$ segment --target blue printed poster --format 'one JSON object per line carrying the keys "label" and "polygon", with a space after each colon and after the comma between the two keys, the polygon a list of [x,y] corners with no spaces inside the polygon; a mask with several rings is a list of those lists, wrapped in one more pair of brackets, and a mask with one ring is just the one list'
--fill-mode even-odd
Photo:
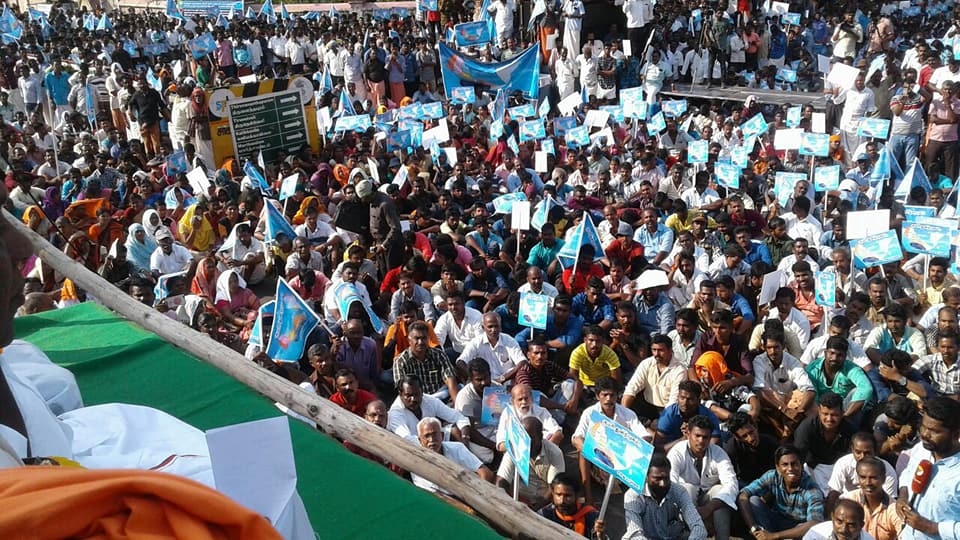
{"label": "blue printed poster", "polygon": [[521,325],[542,330],[545,330],[547,325],[549,298],[546,295],[529,292],[525,292],[521,294],[518,314],[518,320]]}
{"label": "blue printed poster", "polygon": [[928,206],[906,205],[904,206],[906,221],[918,221],[920,217],[929,218],[935,217],[936,209]]}
{"label": "blue printed poster", "polygon": [[857,135],[861,137],[866,137],[882,139],[887,139],[890,127],[890,121],[882,118],[863,118],[860,123],[857,130]]}
{"label": "blue printed poster", "polygon": [[708,141],[703,140],[689,142],[687,150],[688,151],[687,162],[693,164],[706,163],[708,159]]}
{"label": "blue printed poster", "polygon": [[794,192],[794,188],[797,182],[807,180],[807,175],[802,173],[794,173],[778,171],[775,178],[775,192],[777,199],[781,206],[785,206]]}
{"label": "blue printed poster", "polygon": [[816,167],[814,170],[814,187],[815,191],[820,192],[835,190],[839,189],[840,175],[840,165],[831,165],[829,166]]}
{"label": "blue printed poster", "polygon": [[529,484],[529,475],[531,443],[530,436],[523,427],[518,417],[517,413],[513,411],[512,407],[508,407],[504,414],[508,414],[508,420],[506,424],[506,429],[505,440],[507,453],[513,462],[520,477],[525,484]]}
{"label": "blue printed poster", "polygon": [[828,307],[834,307],[836,304],[836,274],[833,272],[815,272],[815,300],[817,305]]}
{"label": "blue printed poster", "polygon": [[902,246],[905,251],[913,253],[921,253],[936,257],[950,257],[951,241],[954,228],[926,223],[904,222],[902,226]]}
{"label": "blue printed poster", "polygon": [[741,169],[736,165],[732,163],[715,163],[715,172],[717,183],[728,189],[737,190],[739,189],[739,182],[741,174]]}
{"label": "blue printed poster", "polygon": [[[510,390],[504,386],[489,386],[484,389],[479,424],[482,426],[498,426],[501,414],[509,407],[511,400]],[[534,403],[539,403],[541,396],[539,391],[533,390],[532,397]]]}
{"label": "blue printed poster", "polygon": [[604,471],[614,476],[639,493],[643,493],[647,473],[654,449],[652,445],[636,434],[597,411],[592,411],[590,420],[593,422],[587,430],[581,455]]}
{"label": "blue printed poster", "polygon": [[804,132],[801,137],[801,145],[799,151],[799,155],[825,157],[829,155],[829,134],[824,134]]}
{"label": "blue printed poster", "polygon": [[881,233],[868,236],[853,243],[853,253],[855,265],[860,268],[869,268],[892,262],[899,262],[903,257],[900,242],[895,231],[891,229]]}
{"label": "blue printed poster", "polygon": [[452,103],[457,105],[472,104],[476,102],[475,87],[467,86],[452,88],[451,95],[451,99]]}

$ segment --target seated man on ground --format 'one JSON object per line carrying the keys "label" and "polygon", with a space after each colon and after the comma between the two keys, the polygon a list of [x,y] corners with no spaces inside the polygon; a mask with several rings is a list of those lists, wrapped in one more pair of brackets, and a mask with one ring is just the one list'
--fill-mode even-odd
{"label": "seated man on ground", "polygon": [[776,540],[801,537],[812,527],[824,520],[823,492],[804,470],[800,451],[791,446],[782,446],[776,450],[774,457],[776,468],[768,471],[740,491],[737,501],[744,523],[754,538],[763,540],[772,539]]}
{"label": "seated man on ground", "polygon": [[[479,477],[492,484],[495,480],[495,474],[488,468],[460,442],[452,441],[445,441],[445,435],[440,421],[432,417],[425,417],[417,422],[416,427],[417,440],[422,447],[440,454],[468,470],[476,472]],[[411,478],[414,485],[428,491],[450,496],[450,493],[430,481],[411,473]]]}
{"label": "seated man on ground", "polygon": [[[544,507],[550,502],[549,493],[549,486],[557,475],[565,471],[564,455],[560,448],[550,441],[543,438],[543,425],[536,417],[528,416],[521,419],[521,423],[530,438],[529,482],[525,483],[521,481],[519,485],[519,496],[521,501],[526,503],[534,510]],[[496,484],[511,494],[515,475],[515,466],[509,454],[505,453],[497,472]]]}
{"label": "seated man on ground", "polygon": [[416,375],[405,375],[397,389],[399,394],[388,412],[388,429],[397,435],[411,440],[415,437],[418,421],[426,417],[432,417],[443,421],[449,425],[449,439],[457,441],[470,440],[470,421],[460,413],[446,405],[438,399],[430,395],[424,394],[421,381]]}
{"label": "seated man on ground", "polygon": [[762,406],[761,419],[783,438],[787,438],[805,416],[813,403],[815,396],[815,392],[803,366],[795,357],[784,351],[785,335],[778,332],[765,332],[763,336],[764,353],[756,356],[753,361],[755,377],[753,388],[758,396]]}
{"label": "seated man on ground", "polygon": [[[857,464],[864,459],[876,456],[877,445],[872,433],[862,431],[854,434],[851,439],[850,453],[841,457],[836,461],[828,484],[829,488],[827,499],[827,508],[831,510],[841,495],[858,487],[859,483],[857,471]],[[892,500],[898,496],[896,470],[887,463],[884,471],[885,477],[882,488]]]}
{"label": "seated man on ground", "polygon": [[[561,428],[546,409],[534,403],[532,391],[528,385],[518,384],[510,390],[511,398],[510,408],[521,419],[527,416],[533,416],[540,420],[543,427],[544,438],[558,445],[562,443],[563,433]],[[496,442],[497,450],[502,453],[506,451],[506,430],[507,414],[501,414],[496,434]]]}
{"label": "seated man on ground", "polygon": [[581,504],[578,500],[578,486],[573,475],[566,473],[561,473],[556,475],[551,483],[551,503],[539,510],[539,514],[543,517],[566,528],[574,531],[585,538],[606,538],[604,521],[599,519],[599,511],[589,504]]}
{"label": "seated man on ground", "polygon": [[660,333],[652,338],[651,350],[652,356],[641,361],[627,385],[622,400],[622,405],[633,410],[645,419],[657,418],[666,406],[677,401],[677,394],[679,390],[679,384],[687,378],[687,370],[674,358],[672,340],[668,337]]}
{"label": "seated man on ground", "polygon": [[887,463],[880,459],[869,455],[857,462],[855,471],[857,476],[857,489],[849,490],[843,493],[839,502],[849,500],[858,504],[863,508],[866,518],[864,530],[876,540],[897,540],[903,526],[903,521],[896,511],[895,500],[889,496],[885,488],[890,474],[895,474]]}
{"label": "seated man on ground", "polygon": [[833,510],[830,520],[816,525],[810,528],[803,537],[803,540],[868,540],[872,538],[876,539],[864,530],[865,520],[865,509],[852,501],[842,500]]}
{"label": "seated man on ground", "polygon": [[843,402],[838,394],[827,392],[821,396],[817,408],[817,414],[807,417],[795,431],[794,442],[802,458],[806,470],[825,494],[829,489],[829,481],[836,461],[847,453],[856,427],[843,416]]}
{"label": "seated man on ground", "polygon": [[661,414],[657,423],[657,430],[653,442],[655,447],[667,452],[676,444],[681,441],[689,420],[698,415],[703,415],[710,419],[713,425],[712,440],[713,444],[719,444],[721,435],[719,422],[714,414],[707,409],[700,401],[702,389],[701,385],[695,381],[686,380],[680,383],[678,387],[677,402],[667,406]]}
{"label": "seated man on ground", "polygon": [[492,385],[489,365],[482,358],[475,358],[469,362],[467,369],[468,375],[467,384],[458,392],[454,407],[459,412],[470,420],[471,430],[471,438],[467,444],[468,448],[486,464],[493,462],[496,455],[496,446],[495,442],[496,426],[485,426],[480,424],[482,414],[484,390]]}
{"label": "seated man on ground", "polygon": [[775,468],[774,453],[779,445],[778,440],[766,433],[761,432],[751,416],[741,412],[737,412],[726,423],[727,430],[733,435],[724,445],[724,450],[730,458],[736,472],[740,487],[744,486],[755,480],[767,471]]}
{"label": "seated man on ground", "polygon": [[697,507],[693,502],[685,489],[671,479],[671,464],[664,454],[658,452],[652,456],[646,479],[646,491],[641,494],[631,489],[624,495],[624,508],[626,523],[626,531],[623,540],[672,540],[683,538],[690,540],[707,540],[707,531]]}
{"label": "seated man on ground", "polygon": [[704,416],[698,415],[688,421],[685,440],[673,446],[666,456],[671,464],[671,479],[686,491],[697,508],[698,512],[705,522],[709,533],[720,540],[727,540],[730,536],[732,513],[736,508],[736,501],[738,484],[735,471],[727,454],[717,445],[711,442],[713,427],[711,420]]}
{"label": "seated man on ground", "polygon": [[570,364],[571,377],[575,382],[574,394],[565,407],[565,413],[574,414],[579,408],[582,399],[592,400],[595,382],[602,377],[608,376],[619,382],[621,378],[620,362],[614,351],[604,344],[604,331],[595,325],[591,325],[584,330],[584,342],[571,353]]}

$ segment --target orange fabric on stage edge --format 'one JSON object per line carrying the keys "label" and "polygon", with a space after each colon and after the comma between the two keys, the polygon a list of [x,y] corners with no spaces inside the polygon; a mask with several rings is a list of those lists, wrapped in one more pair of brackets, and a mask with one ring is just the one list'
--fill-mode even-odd
{"label": "orange fabric on stage edge", "polygon": [[49,538],[148,539],[176,538],[196,540],[231,539],[278,539],[282,538],[264,518],[234,502],[223,494],[188,479],[157,472],[134,470],[92,470],[36,466],[2,470],[0,473],[0,538],[11,539],[21,538],[42,539]]}

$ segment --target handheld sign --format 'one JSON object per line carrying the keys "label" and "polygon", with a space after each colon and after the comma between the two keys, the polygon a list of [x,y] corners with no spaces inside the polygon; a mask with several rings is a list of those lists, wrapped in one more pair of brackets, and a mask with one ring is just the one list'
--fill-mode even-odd
{"label": "handheld sign", "polygon": [[836,303],[836,274],[833,272],[815,272],[815,300],[817,305],[828,307],[835,307]]}
{"label": "handheld sign", "polygon": [[814,189],[818,192],[823,192],[838,189],[840,180],[840,165],[832,165],[828,166],[816,167],[814,171]]}
{"label": "handheld sign", "polygon": [[593,423],[587,430],[581,455],[599,468],[614,476],[632,489],[641,494],[644,490],[647,472],[654,449],[653,445],[647,442],[631,431],[605,416],[598,411],[592,411],[590,419]]}
{"label": "handheld sign", "polygon": [[[509,389],[503,386],[489,386],[484,389],[479,424],[482,426],[498,426],[500,418],[504,410],[508,408],[510,404],[511,398]],[[541,396],[539,391],[533,390],[532,397],[534,403],[539,403]]]}
{"label": "handheld sign", "polygon": [[[508,407],[503,414],[508,414],[508,420],[506,426],[507,432],[505,435],[506,450],[521,478],[525,484],[529,484],[529,473],[531,441],[529,435],[523,427],[512,407]],[[515,485],[515,495],[517,492]]]}
{"label": "handheld sign", "polygon": [[764,276],[758,301],[759,306],[765,305],[774,300],[777,291],[780,287],[784,276],[783,272],[779,270],[774,271],[764,275]]}
{"label": "handheld sign", "polygon": [[866,137],[882,139],[887,139],[889,132],[891,122],[888,120],[880,118],[863,118],[860,123],[857,130],[857,135],[861,137]]}
{"label": "handheld sign", "polygon": [[821,133],[810,133],[804,132],[801,137],[799,152],[800,155],[825,157],[829,155],[829,135]]}
{"label": "handheld sign", "polygon": [[895,230],[889,229],[882,233],[868,236],[857,241],[852,247],[854,261],[859,268],[868,268],[894,262],[899,262],[904,256]]}
{"label": "handheld sign", "polygon": [[906,205],[904,207],[906,221],[911,222],[919,221],[918,218],[925,217],[935,217],[936,208],[926,206]]}
{"label": "handheld sign", "polygon": [[531,204],[529,201],[514,201],[511,210],[511,228],[521,231],[530,230]]}
{"label": "handheld sign", "polygon": [[910,222],[904,222],[902,226],[902,246],[904,250],[913,253],[921,253],[936,257],[949,257],[951,248],[952,228],[934,224]]}
{"label": "handheld sign", "polygon": [[693,141],[688,144],[688,163],[695,164],[702,163],[706,163],[708,159],[708,141],[704,140],[697,141]]}
{"label": "handheld sign", "polygon": [[518,320],[521,325],[542,330],[546,329],[547,323],[549,299],[546,295],[529,292],[521,293],[518,315]]}

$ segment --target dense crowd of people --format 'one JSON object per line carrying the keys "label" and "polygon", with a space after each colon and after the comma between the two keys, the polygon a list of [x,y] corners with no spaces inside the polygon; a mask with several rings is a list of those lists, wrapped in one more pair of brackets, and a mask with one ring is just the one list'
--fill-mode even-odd
{"label": "dense crowd of people", "polygon": [[[584,25],[584,2],[442,1],[408,10],[287,14],[285,10],[195,14],[134,12],[93,13],[67,6],[49,12],[5,10],[0,20],[6,52],[0,59],[0,156],[11,214],[118,289],[369,421],[444,456],[513,494],[516,466],[505,452],[507,414],[488,420],[490,388],[499,388],[531,439],[529,481],[519,487],[519,498],[544,517],[588,537],[604,538],[610,528],[596,510],[606,475],[579,453],[599,412],[654,446],[644,491],[625,490],[625,538],[925,538],[960,538],[960,388],[957,259],[922,254],[867,269],[854,257],[847,233],[865,210],[890,210],[885,229],[897,231],[920,215],[955,221],[960,117],[960,23],[949,2],[825,5],[806,3],[615,1],[625,20],[601,31]],[[256,155],[214,159],[210,125],[210,90],[252,80],[309,77],[320,112],[319,154],[306,144],[259,163]],[[475,85],[475,100],[454,104],[446,87],[437,43],[452,45],[459,59],[496,65],[540,47],[540,97]],[[309,336],[300,362],[275,362],[266,353],[273,315],[263,308],[283,279],[324,321]],[[16,265],[25,280],[20,316],[98,300],[33,256]],[[397,129],[392,110],[440,102],[442,118],[402,120],[449,133],[434,146],[387,149],[386,134]],[[724,100],[725,86],[823,93],[818,105],[775,105],[753,96],[743,103]],[[812,158],[776,143],[778,130],[829,134],[829,155]],[[489,19],[490,43],[458,48],[450,41],[456,23]],[[524,293],[548,297],[547,327],[532,328],[518,315]],[[382,463],[425,490],[450,493],[346,442],[352,451]],[[679,103],[663,95],[686,83],[720,88]],[[533,203],[533,227],[516,227],[507,200]],[[864,119],[889,120],[889,137],[867,136],[859,129]],[[644,115],[630,115],[621,91],[642,88]],[[375,114],[374,128],[336,130],[338,120]],[[848,87],[827,76],[838,63],[861,70]],[[209,32],[216,44],[211,54],[192,56],[187,45]],[[820,187],[814,172],[835,165],[842,171],[835,185]],[[532,118],[544,121],[545,136],[526,139],[519,125]],[[925,489],[911,481],[923,460],[936,470]],[[563,135],[580,124],[594,131],[587,145]],[[834,274],[834,302],[824,302],[820,274]],[[267,225],[271,213],[282,214],[293,235]],[[740,171],[734,183],[717,175],[722,163]],[[210,181],[205,192],[187,177],[197,169]],[[800,174],[785,191],[776,185],[783,172]],[[282,203],[277,196],[292,175],[297,186]],[[758,132],[745,129],[759,115],[767,126]],[[182,151],[187,169],[176,168],[170,157]],[[531,101],[536,115],[512,109]],[[702,161],[690,150],[706,141]],[[561,108],[579,93],[582,104]],[[664,126],[649,123],[663,112]]]}

